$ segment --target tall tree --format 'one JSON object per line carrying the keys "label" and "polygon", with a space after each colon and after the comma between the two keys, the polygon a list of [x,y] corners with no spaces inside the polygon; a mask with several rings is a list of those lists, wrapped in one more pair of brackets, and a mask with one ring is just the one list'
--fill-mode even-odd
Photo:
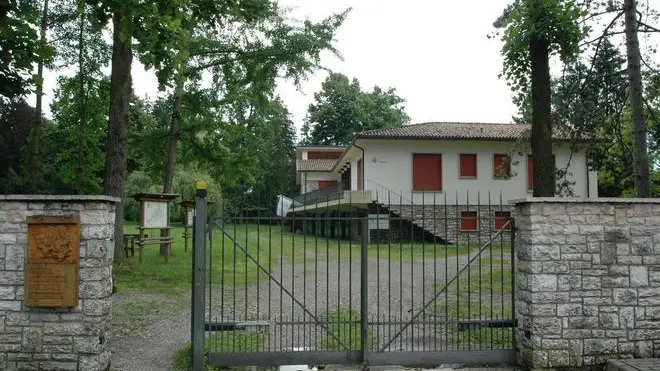
{"label": "tall tree", "polygon": [[[111,73],[111,90],[108,127],[106,146],[106,154],[104,184],[104,194],[120,198],[124,198],[124,179],[126,175],[126,129],[129,116],[129,101],[132,89],[131,82],[131,68],[133,55],[132,46],[132,17],[118,9],[113,12],[113,39]],[[123,204],[119,204],[116,210],[115,219],[115,249],[114,258],[120,261],[123,257],[122,251],[123,231]]]}
{"label": "tall tree", "polygon": [[635,188],[635,193],[636,197],[650,197],[649,165],[648,160],[647,145],[646,141],[647,131],[644,115],[643,92],[642,79],[640,67],[641,59],[639,42],[637,32],[637,11],[636,0],[624,0],[625,26],[628,78],[630,86],[633,134],[634,139],[633,144],[633,176]]}
{"label": "tall tree", "polygon": [[331,73],[322,84],[321,90],[314,95],[316,101],[308,107],[308,117],[309,123],[304,128],[306,133],[310,133],[310,143],[315,144],[342,145],[349,144],[355,134],[367,130],[395,127],[401,126],[408,123],[410,119],[406,113],[403,104],[406,101],[397,95],[394,89],[383,90],[376,85],[371,92],[363,92],[357,79],[349,80],[348,76],[338,73]]}
{"label": "tall tree", "polygon": [[524,105],[530,96],[532,114],[531,143],[534,172],[533,197],[552,197],[555,193],[555,169],[552,159],[552,130],[550,76],[550,55],[554,52],[559,52],[562,61],[566,63],[576,57],[582,31],[577,22],[581,13],[572,1],[552,0],[516,0],[506,8],[503,14],[495,23],[496,28],[505,28],[503,38],[504,75],[510,82],[517,95],[515,99],[519,106]]}
{"label": "tall tree", "polygon": [[[36,184],[38,175],[40,142],[42,121],[43,111],[42,107],[43,95],[43,84],[44,78],[43,71],[45,58],[40,58],[37,63],[37,70],[36,83],[37,87],[36,94],[36,117],[35,124],[32,135],[32,143],[30,163],[30,191],[33,192],[36,190]],[[45,48],[47,44],[46,34],[48,29],[49,0],[44,0],[41,16],[40,33],[40,48]]]}

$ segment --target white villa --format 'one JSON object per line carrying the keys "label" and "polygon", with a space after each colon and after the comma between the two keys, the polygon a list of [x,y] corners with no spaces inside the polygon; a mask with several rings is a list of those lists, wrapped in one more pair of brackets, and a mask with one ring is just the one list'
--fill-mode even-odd
{"label": "white villa", "polygon": [[[410,229],[448,241],[453,241],[471,232],[499,230],[510,215],[509,201],[530,196],[533,185],[533,168],[529,138],[530,125],[515,124],[450,123],[431,122],[358,133],[348,147],[322,146],[302,146],[297,148],[297,179],[300,186],[300,196],[296,197],[291,211],[292,215],[378,215],[379,223],[370,222],[370,235],[391,238],[402,232],[409,233]],[[558,196],[597,198],[597,173],[588,168],[585,146],[571,141],[567,136],[555,134],[553,150],[556,169],[567,169],[564,183],[570,185]],[[344,225],[330,225],[331,233],[341,237],[359,236],[359,227],[346,234]]]}

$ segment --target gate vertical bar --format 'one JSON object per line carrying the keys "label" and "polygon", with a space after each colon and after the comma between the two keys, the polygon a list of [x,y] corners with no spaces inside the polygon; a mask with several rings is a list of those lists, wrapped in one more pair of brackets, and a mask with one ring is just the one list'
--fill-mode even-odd
{"label": "gate vertical bar", "polygon": [[361,322],[361,345],[363,369],[367,368],[368,362],[368,281],[368,276],[367,272],[368,264],[368,248],[369,234],[368,217],[362,219],[361,257],[361,292],[360,290],[361,302],[360,314]]}
{"label": "gate vertical bar", "polygon": [[517,331],[516,300],[516,268],[517,270],[516,261],[515,247],[516,231],[515,220],[512,216],[509,219],[510,238],[511,270],[511,317],[513,325],[512,328],[512,339],[511,343],[513,351],[517,353],[517,345],[516,341]]}
{"label": "gate vertical bar", "polygon": [[204,367],[204,330],[205,310],[204,306],[205,296],[205,256],[207,216],[206,204],[207,184],[204,182],[197,182],[196,184],[194,236],[195,240],[193,248],[193,263],[192,312],[191,316],[192,328],[192,371],[202,371]]}

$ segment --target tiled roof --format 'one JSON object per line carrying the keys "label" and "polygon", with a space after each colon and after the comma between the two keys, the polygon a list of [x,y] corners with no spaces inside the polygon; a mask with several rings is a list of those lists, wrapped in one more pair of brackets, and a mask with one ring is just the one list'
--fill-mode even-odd
{"label": "tiled roof", "polygon": [[297,160],[296,165],[296,171],[331,171],[338,160],[336,159],[315,159],[311,160]]}
{"label": "tiled roof", "polygon": [[296,148],[310,150],[333,151],[339,151],[343,150],[347,147],[345,146],[324,145],[300,145]]}
{"label": "tiled roof", "polygon": [[[407,125],[402,127],[387,129],[380,129],[363,132],[357,135],[356,138],[372,139],[383,139],[387,138],[398,139],[443,139],[466,140],[516,140],[525,136],[529,137],[531,129],[531,125],[527,124],[504,124],[482,123],[429,122],[425,123]],[[557,132],[552,137],[556,140],[569,139],[570,136]]]}

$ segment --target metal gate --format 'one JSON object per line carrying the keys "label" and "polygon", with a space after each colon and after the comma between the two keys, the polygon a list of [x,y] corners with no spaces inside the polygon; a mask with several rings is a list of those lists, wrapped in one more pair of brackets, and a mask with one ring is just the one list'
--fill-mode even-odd
{"label": "metal gate", "polygon": [[514,256],[514,222],[501,205],[479,205],[476,213],[440,204],[433,205],[433,212],[420,213],[391,205],[376,204],[376,215],[364,210],[343,208],[313,210],[306,213],[295,213],[284,218],[256,213],[207,218],[204,192],[198,192],[195,221],[192,333],[194,370],[205,362],[212,366],[271,366],[291,364],[323,365],[338,364],[435,366],[448,363],[475,364],[513,363],[515,359]]}

